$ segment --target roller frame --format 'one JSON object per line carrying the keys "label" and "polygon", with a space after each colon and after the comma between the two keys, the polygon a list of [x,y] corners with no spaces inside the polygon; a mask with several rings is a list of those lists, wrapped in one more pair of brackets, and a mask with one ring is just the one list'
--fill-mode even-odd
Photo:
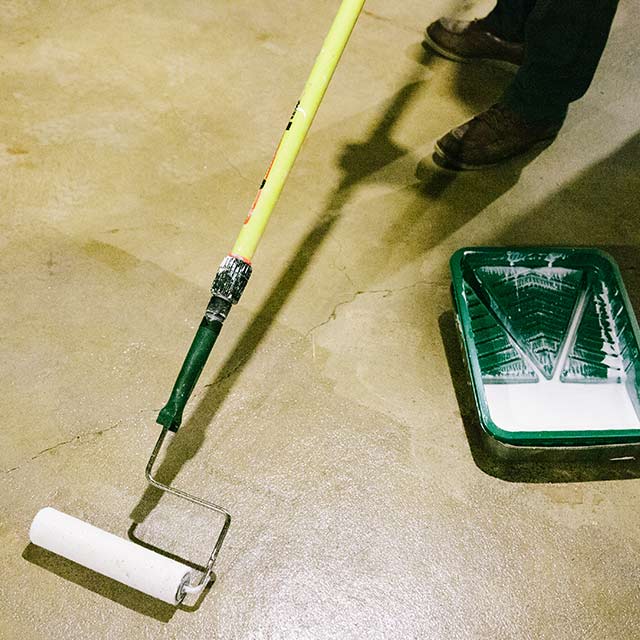
{"label": "roller frame", "polygon": [[197,505],[220,514],[224,517],[224,522],[215,543],[205,568],[196,584],[181,585],[176,597],[177,603],[181,603],[187,594],[196,595],[202,592],[209,582],[213,574],[214,565],[231,523],[231,515],[222,507],[174,487],[160,482],[152,474],[153,467],[169,430],[163,427],[145,468],[145,476],[149,484],[160,490],[189,501]]}

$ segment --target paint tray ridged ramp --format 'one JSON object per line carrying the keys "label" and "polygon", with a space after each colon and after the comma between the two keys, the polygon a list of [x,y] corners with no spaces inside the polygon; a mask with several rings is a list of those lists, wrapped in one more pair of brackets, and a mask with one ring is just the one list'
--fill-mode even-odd
{"label": "paint tray ridged ramp", "polygon": [[617,266],[610,256],[596,249],[568,249],[530,248],[524,249],[470,248],[460,250],[451,258],[452,289],[459,327],[482,426],[491,435],[503,442],[526,445],[578,445],[640,442],[639,332],[637,322]]}

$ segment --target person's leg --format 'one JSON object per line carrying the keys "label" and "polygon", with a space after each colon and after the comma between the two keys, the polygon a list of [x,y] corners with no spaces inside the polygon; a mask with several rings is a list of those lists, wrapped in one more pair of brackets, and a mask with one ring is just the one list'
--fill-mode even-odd
{"label": "person's leg", "polygon": [[582,97],[590,85],[607,40],[618,0],[537,0],[525,26],[524,62],[506,91],[503,100],[505,104],[528,120],[563,119],[570,103]]}
{"label": "person's leg", "polygon": [[499,104],[451,131],[436,143],[436,154],[452,165],[462,168],[479,168],[497,163],[527,151],[536,145],[552,141],[562,125],[569,104],[583,96],[590,84],[606,43],[617,5],[617,0],[537,0],[525,24],[524,61]]}
{"label": "person's leg", "polygon": [[497,4],[491,12],[484,18],[481,21],[490,32],[503,39],[510,42],[523,43],[525,38],[525,25],[530,14],[536,4],[536,0],[498,0]]}

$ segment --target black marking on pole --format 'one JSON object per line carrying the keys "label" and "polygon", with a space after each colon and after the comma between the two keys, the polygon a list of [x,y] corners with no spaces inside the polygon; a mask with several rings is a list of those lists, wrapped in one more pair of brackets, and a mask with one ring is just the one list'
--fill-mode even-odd
{"label": "black marking on pole", "polygon": [[292,124],[300,103],[300,101],[298,101],[294,109],[286,128],[286,131],[290,130]]}

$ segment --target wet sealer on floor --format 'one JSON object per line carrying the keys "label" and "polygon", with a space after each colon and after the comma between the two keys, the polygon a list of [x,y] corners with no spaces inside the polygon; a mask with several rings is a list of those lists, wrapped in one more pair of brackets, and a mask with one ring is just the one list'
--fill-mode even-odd
{"label": "wet sealer on floor", "polygon": [[451,258],[452,292],[458,325],[483,433],[494,444],[501,444],[509,448],[606,448],[612,452],[640,444],[640,348],[640,331],[617,265],[609,255],[597,249],[566,248],[466,248],[458,251]]}

